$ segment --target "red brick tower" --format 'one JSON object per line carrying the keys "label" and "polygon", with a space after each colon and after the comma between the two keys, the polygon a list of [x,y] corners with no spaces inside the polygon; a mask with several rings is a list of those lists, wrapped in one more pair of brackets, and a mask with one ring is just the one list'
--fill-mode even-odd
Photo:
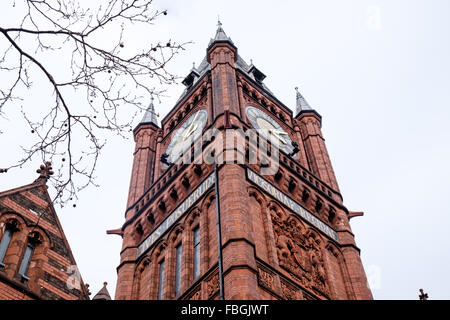
{"label": "red brick tower", "polygon": [[5,191],[0,192],[0,300],[89,300],[88,288],[83,283],[70,248],[47,191],[46,181],[52,173],[50,163],[48,162],[37,171],[41,175],[31,184]]}
{"label": "red brick tower", "polygon": [[[194,67],[182,83],[187,87],[174,107],[162,121],[161,128],[157,125],[152,104],[135,131],[136,148],[124,225],[119,232],[123,238],[116,293],[116,299],[219,299],[221,278],[225,299],[373,299],[349,223],[352,216],[343,203],[321,131],[321,116],[309,106],[304,98],[297,91],[297,109],[295,114],[275,97],[263,82],[265,75],[252,64],[248,65],[238,54],[238,50],[219,24],[215,38],[209,43],[206,56],[198,68]],[[262,129],[279,143],[279,168],[274,174],[264,175],[262,169],[270,167],[277,161],[275,143],[268,143],[270,152],[252,161],[258,147],[250,136],[253,129]],[[237,161],[217,164],[217,176],[207,156]],[[232,130],[234,137],[219,136]],[[218,228],[222,244],[218,246]],[[215,218],[220,215],[220,225]]]}

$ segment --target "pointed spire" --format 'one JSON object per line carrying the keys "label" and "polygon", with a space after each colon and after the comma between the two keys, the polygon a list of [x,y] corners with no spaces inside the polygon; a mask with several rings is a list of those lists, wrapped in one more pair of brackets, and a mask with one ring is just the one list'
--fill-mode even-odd
{"label": "pointed spire", "polygon": [[221,23],[220,19],[218,19],[216,35],[215,36],[213,40],[212,38],[208,47],[212,44],[217,41],[227,41],[233,44],[232,39],[227,36],[222,27],[222,23]]}
{"label": "pointed spire", "polygon": [[310,106],[306,100],[301,94],[298,89],[298,87],[295,87],[296,93],[296,115],[298,115],[301,111],[308,110],[313,110]]}
{"label": "pointed spire", "polygon": [[158,125],[157,120],[157,115],[155,111],[153,100],[154,102],[154,99],[152,95],[150,104],[145,113],[140,123],[142,124],[145,123],[152,123],[156,125],[156,126]]}
{"label": "pointed spire", "polygon": [[111,300],[111,297],[106,287],[107,286],[107,282],[104,282],[103,284],[103,288],[91,299],[94,300]]}
{"label": "pointed spire", "polygon": [[216,36],[215,36],[214,40],[229,40],[228,36],[227,36],[222,27],[222,22],[221,24],[220,20],[217,26],[218,26],[218,28],[216,32]]}

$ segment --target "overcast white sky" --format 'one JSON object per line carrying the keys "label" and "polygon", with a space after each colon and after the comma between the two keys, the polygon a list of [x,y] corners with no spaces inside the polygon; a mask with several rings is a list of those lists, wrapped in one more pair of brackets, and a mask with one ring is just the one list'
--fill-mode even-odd
{"label": "overcast white sky", "polygon": [[[448,228],[450,212],[449,182],[450,174],[449,122],[450,118],[450,2],[446,0],[388,0],[240,1],[173,0],[157,1],[157,5],[169,10],[169,14],[158,22],[151,36],[135,30],[132,41],[145,42],[154,35],[163,40],[169,37],[178,41],[193,41],[171,66],[172,70],[184,77],[194,62],[198,65],[204,57],[209,39],[214,36],[219,14],[225,31],[233,40],[243,58],[254,63],[267,77],[265,82],[275,95],[291,109],[295,108],[295,85],[299,87],[305,98],[323,117],[323,131],[345,204],[351,211],[365,211],[364,217],[353,218],[351,222],[366,270],[372,283],[372,291],[375,299],[418,299],[418,288],[424,288],[432,299],[449,299],[450,239]],[[56,208],[85,282],[89,283],[94,295],[107,280],[110,293],[114,295],[121,240],[119,236],[107,235],[105,230],[119,228],[123,223],[132,162],[133,141],[111,138],[101,157],[97,173],[100,188],[92,188],[81,194],[76,208]],[[0,119],[0,124],[4,134],[0,136],[0,161],[9,161],[18,151],[17,143],[27,140],[28,130],[13,120]],[[0,191],[33,181],[39,162],[38,158],[31,166],[0,176]],[[170,110],[183,90],[181,84],[170,89],[167,98],[156,106],[162,118]],[[0,20],[13,22],[13,9],[11,1],[0,15]],[[33,105],[44,104],[49,93],[45,92],[33,97]]]}

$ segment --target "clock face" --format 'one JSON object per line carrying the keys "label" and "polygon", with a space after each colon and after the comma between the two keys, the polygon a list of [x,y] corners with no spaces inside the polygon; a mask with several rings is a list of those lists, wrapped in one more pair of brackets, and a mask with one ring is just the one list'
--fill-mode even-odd
{"label": "clock face", "polygon": [[289,136],[279,124],[271,117],[263,111],[257,108],[250,106],[246,106],[246,113],[247,117],[254,128],[258,129],[262,129],[258,133],[262,136],[269,140],[271,135],[271,139],[277,139],[279,143],[279,148],[285,152],[285,153],[290,154],[293,152],[294,148],[292,141]]}
{"label": "clock face", "polygon": [[168,147],[165,152],[168,156],[167,160],[170,163],[175,163],[180,157],[191,145],[195,140],[201,136],[204,127],[206,123],[208,114],[206,110],[199,110],[190,116],[176,131],[172,136],[171,140]]}

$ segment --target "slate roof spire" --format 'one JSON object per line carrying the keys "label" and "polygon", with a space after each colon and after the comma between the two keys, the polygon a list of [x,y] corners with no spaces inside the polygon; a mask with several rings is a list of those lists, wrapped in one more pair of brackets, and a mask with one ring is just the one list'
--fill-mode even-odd
{"label": "slate roof spire", "polygon": [[218,20],[218,25],[217,23],[218,30],[217,28],[215,39],[213,40],[230,40],[224,31],[222,27],[222,24],[220,20]]}
{"label": "slate roof spire", "polygon": [[111,300],[110,294],[109,293],[106,287],[107,286],[107,282],[104,282],[103,287],[92,299],[93,300]]}
{"label": "slate roof spire", "polygon": [[209,49],[213,43],[218,42],[228,42],[234,46],[234,44],[232,40],[226,34],[222,27],[222,24],[220,20],[218,20],[217,29],[216,34],[214,38],[210,40],[210,42],[208,46]]}
{"label": "slate roof spire", "polygon": [[157,114],[156,114],[153,101],[154,101],[154,99],[152,95],[150,104],[149,106],[145,112],[140,124],[148,123],[152,123],[158,126],[157,118]]}
{"label": "slate roof spire", "polygon": [[301,94],[298,89],[298,87],[295,87],[296,93],[296,115],[298,115],[301,111],[308,110],[313,110],[310,106],[306,100]]}

